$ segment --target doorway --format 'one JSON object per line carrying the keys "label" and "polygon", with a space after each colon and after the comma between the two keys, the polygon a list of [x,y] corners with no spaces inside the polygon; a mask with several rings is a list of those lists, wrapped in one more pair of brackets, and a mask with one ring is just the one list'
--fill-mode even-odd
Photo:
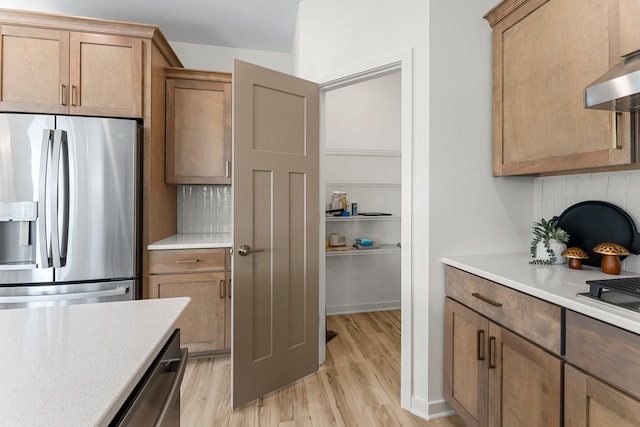
{"label": "doorway", "polygon": [[[320,156],[321,160],[320,180],[321,184],[321,204],[326,207],[336,184],[351,184],[352,199],[357,201],[359,212],[391,213],[390,217],[379,234],[383,240],[394,236],[393,221],[399,229],[394,232],[399,241],[387,240],[381,243],[398,243],[402,246],[383,255],[391,258],[396,257],[399,273],[399,296],[394,300],[387,295],[381,297],[387,301],[351,302],[351,307],[357,311],[365,311],[368,303],[373,311],[389,308],[400,303],[402,324],[401,345],[401,406],[410,410],[412,382],[412,366],[411,339],[412,335],[411,276],[412,255],[411,248],[412,231],[411,227],[412,127],[412,106],[411,49],[367,62],[326,78],[321,86]],[[384,137],[372,144],[365,132],[362,140],[353,142],[346,148],[337,146],[331,131],[327,129],[327,121],[331,119],[331,113],[326,109],[331,107],[331,91],[381,82],[394,85],[399,107],[397,112],[400,135],[396,137],[397,145],[385,144]],[[327,274],[329,256],[322,255],[320,261],[320,293],[321,335],[324,339],[325,315],[339,312],[331,298]],[[357,162],[360,167],[371,167],[376,178],[367,182],[357,178],[364,176],[353,167]],[[359,232],[374,233],[376,220],[370,220],[365,228],[360,228],[360,221],[352,219],[358,231],[350,231],[352,237]],[[321,241],[325,242],[334,221],[321,222]],[[349,172],[344,175],[350,182],[341,182],[335,178],[336,169]],[[326,347],[321,343],[319,356],[321,364],[326,359]],[[353,227],[352,223],[344,222],[339,224]],[[369,206],[365,208],[365,200],[357,200],[365,197]],[[348,236],[345,230],[345,241]]]}

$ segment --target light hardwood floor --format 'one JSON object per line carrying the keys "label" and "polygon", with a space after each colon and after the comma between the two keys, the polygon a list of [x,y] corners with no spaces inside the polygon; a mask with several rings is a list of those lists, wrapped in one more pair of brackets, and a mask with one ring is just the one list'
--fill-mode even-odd
{"label": "light hardwood floor", "polygon": [[189,360],[182,387],[182,427],[247,426],[306,426],[385,427],[400,426],[461,427],[463,423],[456,417],[444,418],[427,422],[400,408],[400,310],[390,311],[330,316],[327,320],[327,327],[339,335],[328,343],[326,361],[316,373],[240,409],[235,411],[230,411],[230,361],[228,356]]}

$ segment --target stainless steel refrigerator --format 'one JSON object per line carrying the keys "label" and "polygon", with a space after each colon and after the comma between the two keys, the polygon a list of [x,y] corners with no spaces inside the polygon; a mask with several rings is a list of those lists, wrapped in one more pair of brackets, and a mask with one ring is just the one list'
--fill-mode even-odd
{"label": "stainless steel refrigerator", "polygon": [[134,299],[139,288],[139,150],[138,126],[136,120],[24,114],[0,114],[0,308],[110,301]]}

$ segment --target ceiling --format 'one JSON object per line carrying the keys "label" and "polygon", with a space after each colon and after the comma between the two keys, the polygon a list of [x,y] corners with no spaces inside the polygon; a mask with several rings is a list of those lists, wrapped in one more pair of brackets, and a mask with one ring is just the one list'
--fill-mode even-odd
{"label": "ceiling", "polygon": [[166,37],[170,41],[282,52],[290,52],[295,30],[299,0],[121,0],[0,0],[0,8],[29,10],[67,15],[158,25]]}

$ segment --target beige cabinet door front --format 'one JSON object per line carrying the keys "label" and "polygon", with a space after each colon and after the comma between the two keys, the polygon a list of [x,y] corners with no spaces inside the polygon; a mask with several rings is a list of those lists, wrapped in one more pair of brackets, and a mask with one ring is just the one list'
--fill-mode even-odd
{"label": "beige cabinet door front", "polygon": [[565,427],[606,427],[610,426],[625,427],[640,426],[640,405],[639,401],[590,375],[582,372],[566,363],[565,368],[565,387],[564,391],[565,401]]}
{"label": "beige cabinet door front", "polygon": [[2,25],[0,36],[0,70],[1,74],[0,93],[0,111],[21,111],[41,113],[68,113],[68,103],[67,94],[69,82],[69,33],[65,31],[6,25]]}
{"label": "beige cabinet door front", "polygon": [[225,282],[225,272],[209,272],[202,273],[155,275],[150,276],[151,298],[190,297],[191,301],[176,322],[176,327],[181,329],[181,343],[188,348],[190,356],[224,349]]}
{"label": "beige cabinet door front", "polygon": [[[235,60],[233,75],[233,213],[234,234],[232,333],[232,406],[236,408],[313,372],[318,369],[318,292],[319,222],[319,90],[318,84]],[[243,245],[258,252],[242,253]]]}
{"label": "beige cabinet door front", "polygon": [[71,32],[70,37],[70,113],[112,117],[142,117],[142,40],[134,38],[85,33],[79,33]]}
{"label": "beige cabinet door front", "polygon": [[489,426],[533,426],[560,427],[562,423],[562,360],[506,329],[490,323],[488,347],[489,381]]}
{"label": "beige cabinet door front", "polygon": [[488,414],[487,373],[487,363],[488,357],[486,344],[489,332],[489,321],[473,311],[451,299],[447,297],[445,307],[444,390],[446,400],[466,425],[470,427],[482,427],[487,425]]}

